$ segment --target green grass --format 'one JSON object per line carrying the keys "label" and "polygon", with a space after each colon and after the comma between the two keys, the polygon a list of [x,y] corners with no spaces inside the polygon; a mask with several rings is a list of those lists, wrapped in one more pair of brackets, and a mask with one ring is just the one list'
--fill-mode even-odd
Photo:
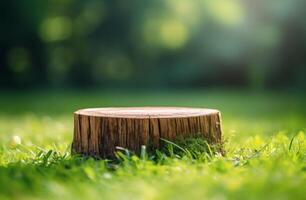
{"label": "green grass", "polygon": [[[92,91],[80,93],[70,91],[55,92],[1,92],[0,97],[0,199],[162,199],[305,199],[306,193],[306,115],[305,98],[296,94],[282,93],[256,93],[233,91],[209,91],[149,93],[115,93]],[[96,160],[70,156],[70,144],[72,139],[73,125],[72,112],[79,108],[88,107],[115,106],[144,106],[147,105],[180,106],[197,106],[221,109],[222,114],[226,156],[207,151],[207,146],[203,147],[203,141],[195,141],[189,140],[178,142],[180,147],[170,145],[169,149],[147,155],[144,151],[141,156],[119,154],[117,161]],[[18,145],[18,138],[13,139],[16,134],[22,141]]]}

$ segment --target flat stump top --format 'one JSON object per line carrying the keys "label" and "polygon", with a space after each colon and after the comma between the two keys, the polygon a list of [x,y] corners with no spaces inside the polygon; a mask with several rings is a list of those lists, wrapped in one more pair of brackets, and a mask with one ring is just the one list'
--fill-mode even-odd
{"label": "flat stump top", "polygon": [[108,108],[94,108],[82,109],[75,112],[75,114],[82,115],[98,117],[122,118],[139,118],[143,119],[158,118],[175,118],[203,116],[207,115],[216,114],[220,111],[213,109],[196,108],[178,107],[116,107],[114,108],[110,107]]}

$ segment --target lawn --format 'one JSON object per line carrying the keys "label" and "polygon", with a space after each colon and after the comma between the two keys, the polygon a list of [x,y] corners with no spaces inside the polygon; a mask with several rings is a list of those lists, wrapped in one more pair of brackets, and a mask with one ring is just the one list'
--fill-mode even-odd
{"label": "lawn", "polygon": [[[77,91],[47,91],[15,92],[5,91],[0,94],[0,199],[214,199],[218,200],[233,199],[306,199],[306,114],[305,97],[294,93],[274,92],[218,91],[208,91],[137,92]],[[86,159],[81,157],[70,155],[70,145],[72,140],[73,126],[73,111],[87,107],[122,106],[148,106],[146,105],[207,107],[219,109],[222,113],[224,145],[226,156],[211,152],[202,152],[193,157],[181,151],[174,146],[158,153],[144,154],[140,156],[122,156],[114,161]]]}

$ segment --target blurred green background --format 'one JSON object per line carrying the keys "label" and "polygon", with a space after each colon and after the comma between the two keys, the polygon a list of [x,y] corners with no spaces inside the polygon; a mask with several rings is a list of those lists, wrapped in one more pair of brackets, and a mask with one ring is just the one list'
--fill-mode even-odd
{"label": "blurred green background", "polygon": [[[0,199],[162,199],[212,199],[216,200],[239,199],[305,199],[306,183],[306,97],[306,1],[302,0],[102,0],[10,0],[0,2]],[[150,159],[132,156],[113,164],[104,160],[85,159],[70,155],[70,147],[73,135],[73,112],[80,108],[109,106],[189,106],[215,108],[221,111],[225,156],[209,154],[209,160],[206,152],[195,158],[164,153],[151,155]]]}
{"label": "blurred green background", "polygon": [[116,0],[43,0],[0,1],[0,84],[1,88],[17,88],[21,89],[38,88],[125,88],[129,89],[140,88],[146,89],[177,88],[237,87],[250,89],[291,89],[300,91],[306,89],[306,61],[304,57],[306,52],[306,22],[305,1],[301,0],[157,0],[128,1]]}

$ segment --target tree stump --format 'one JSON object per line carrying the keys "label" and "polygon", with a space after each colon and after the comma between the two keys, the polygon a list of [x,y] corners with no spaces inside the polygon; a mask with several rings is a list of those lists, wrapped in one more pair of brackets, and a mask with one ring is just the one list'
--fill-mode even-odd
{"label": "tree stump", "polygon": [[211,144],[221,143],[221,124],[220,113],[218,110],[197,108],[171,107],[125,107],[121,108],[95,108],[78,110],[74,114],[74,134],[72,146],[72,152],[84,155],[105,158],[112,157],[117,147],[125,148],[139,154],[142,145],[150,146],[156,149],[160,148],[162,144],[161,138],[171,141],[173,141],[178,137],[191,137],[201,135]]}

